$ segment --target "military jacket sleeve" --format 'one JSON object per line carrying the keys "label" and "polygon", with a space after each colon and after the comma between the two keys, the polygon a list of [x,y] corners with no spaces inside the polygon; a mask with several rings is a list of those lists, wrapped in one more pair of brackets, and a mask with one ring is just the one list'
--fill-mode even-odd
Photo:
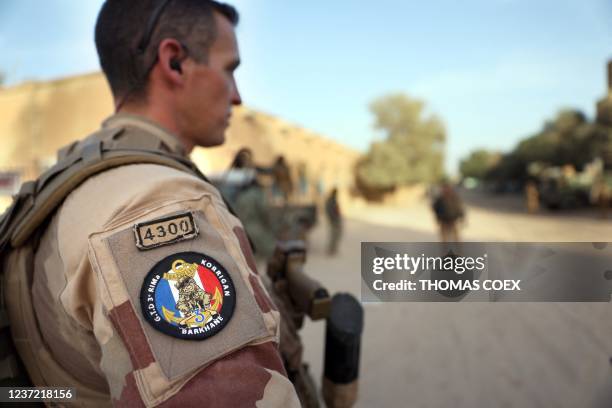
{"label": "military jacket sleeve", "polygon": [[[280,316],[260,280],[246,234],[239,220],[230,214],[217,191],[204,181],[178,171],[153,165],[132,165],[110,171],[89,180],[63,204],[57,229],[58,242],[66,270],[66,285],[62,295],[64,311],[83,327],[89,327],[99,347],[99,368],[108,383],[113,404],[120,406],[284,406],[299,406],[293,386],[287,379],[278,349]],[[86,248],[73,244],[86,233]]]}

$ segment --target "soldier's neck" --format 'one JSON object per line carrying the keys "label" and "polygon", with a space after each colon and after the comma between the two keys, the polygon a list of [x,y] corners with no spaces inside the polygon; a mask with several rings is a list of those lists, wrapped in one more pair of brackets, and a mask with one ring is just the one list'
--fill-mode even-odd
{"label": "soldier's neck", "polygon": [[183,137],[174,115],[167,109],[161,106],[146,104],[126,104],[118,110],[117,113],[126,113],[144,117],[156,123],[179,139],[185,149],[186,153],[188,154],[193,150],[194,145]]}

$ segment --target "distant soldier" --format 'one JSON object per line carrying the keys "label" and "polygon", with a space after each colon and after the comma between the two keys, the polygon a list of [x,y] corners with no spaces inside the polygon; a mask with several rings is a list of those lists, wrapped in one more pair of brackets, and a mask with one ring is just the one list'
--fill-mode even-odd
{"label": "distant soldier", "polygon": [[446,182],[441,187],[440,193],[433,203],[433,209],[440,228],[440,240],[443,242],[459,242],[459,237],[456,222],[464,218],[464,212],[463,205],[459,196],[453,188],[450,183]]}
{"label": "distant soldier", "polygon": [[245,186],[255,177],[257,170],[254,165],[252,151],[248,148],[241,148],[236,154],[229,168],[224,175],[219,187],[224,196],[232,205],[236,202],[238,195]]}
{"label": "distant soldier", "polygon": [[525,190],[526,201],[527,209],[530,214],[536,213],[539,209],[539,193],[536,184],[532,179],[526,183]]}
{"label": "distant soldier", "polygon": [[224,194],[241,220],[256,249],[256,255],[265,258],[272,255],[276,242],[269,214],[265,191],[258,180],[258,176],[264,174],[271,174],[271,169],[256,166],[252,150],[246,147],[240,149],[236,154],[220,186]]}
{"label": "distant soldier", "polygon": [[267,258],[273,253],[276,243],[276,238],[274,234],[264,190],[253,175],[251,180],[245,184],[239,191],[233,204],[235,212],[241,220],[248,234],[254,242],[257,257]]}
{"label": "distant soldier", "polygon": [[230,168],[240,169],[247,168],[254,168],[253,155],[251,149],[247,148],[241,148],[236,154]]}
{"label": "distant soldier", "polygon": [[601,187],[599,191],[598,200],[600,210],[600,214],[602,218],[607,219],[608,217],[608,212],[610,205],[610,190],[607,184],[603,180]]}
{"label": "distant soldier", "polygon": [[337,199],[337,188],[334,188],[331,192],[325,203],[325,211],[330,227],[330,233],[328,247],[328,254],[333,255],[337,253],[338,246],[342,231],[342,219],[340,210]]}
{"label": "distant soldier", "polygon": [[292,181],[289,168],[283,156],[281,154],[277,159],[273,166],[274,184],[274,191],[276,195],[281,195],[283,198],[285,204],[287,204],[290,196],[293,190],[293,181]]}

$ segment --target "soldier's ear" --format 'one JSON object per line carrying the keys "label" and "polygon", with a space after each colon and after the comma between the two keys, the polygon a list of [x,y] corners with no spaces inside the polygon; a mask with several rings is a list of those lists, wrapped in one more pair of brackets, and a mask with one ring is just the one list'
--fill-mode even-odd
{"label": "soldier's ear", "polygon": [[183,77],[182,79],[183,74],[182,63],[187,57],[187,53],[182,44],[178,41],[172,38],[168,38],[161,41],[158,48],[159,69],[166,80],[176,84],[182,83]]}

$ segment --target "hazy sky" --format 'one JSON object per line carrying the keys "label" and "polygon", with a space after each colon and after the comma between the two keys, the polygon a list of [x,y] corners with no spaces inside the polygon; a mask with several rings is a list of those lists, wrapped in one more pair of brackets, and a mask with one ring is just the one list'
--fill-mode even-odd
{"label": "hazy sky", "polygon": [[[426,1],[380,0],[376,2],[352,0],[320,1],[241,0],[232,2],[242,14],[238,32],[243,61],[237,77],[245,104],[322,133],[338,141],[362,150],[376,137],[367,104],[375,98],[391,92],[402,92],[427,101],[428,110],[443,118],[448,132],[448,169],[453,172],[459,159],[475,148],[509,149],[521,138],[534,132],[561,107],[577,107],[593,117],[595,102],[606,93],[605,62],[612,57],[612,2],[608,0],[434,0]],[[6,72],[9,85],[28,79],[49,79],[98,70],[98,64],[93,41],[93,25],[102,0],[0,0],[0,71]]]}

